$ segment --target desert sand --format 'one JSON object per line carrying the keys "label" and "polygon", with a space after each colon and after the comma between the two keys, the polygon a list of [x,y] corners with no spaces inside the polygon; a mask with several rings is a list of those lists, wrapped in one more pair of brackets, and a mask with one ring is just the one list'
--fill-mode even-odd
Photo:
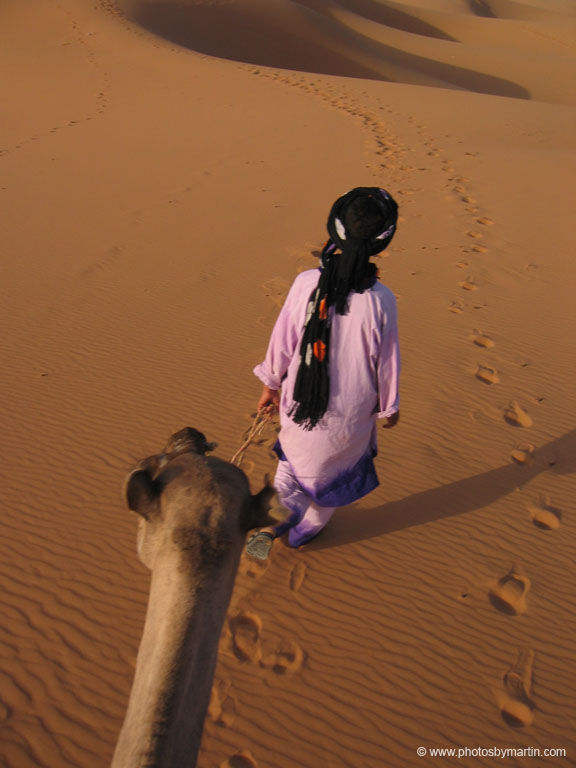
{"label": "desert sand", "polygon": [[[379,260],[381,278],[397,294],[403,359],[400,424],[380,437],[378,491],[337,513],[321,538],[296,552],[278,541],[265,567],[242,560],[222,639],[213,695],[198,765],[202,768],[406,768],[447,764],[532,767],[576,765],[575,715],[576,337],[574,237],[576,5],[570,0],[161,0],[4,0],[0,9],[3,60],[0,198],[3,212],[0,270],[1,318],[2,505],[0,547],[0,764],[6,768],[103,768],[109,764],[128,700],[147,599],[149,574],[135,556],[135,516],[122,506],[120,487],[133,462],[159,450],[171,433],[189,424],[219,444],[215,455],[231,458],[252,421],[260,386],[251,369],[263,358],[269,333],[290,283],[298,271],[315,266],[329,208],[336,197],[357,185],[384,185],[400,203],[399,235]],[[275,465],[271,427],[243,463],[255,491]],[[417,748],[525,748],[525,757],[419,758]],[[546,749],[565,749],[567,757],[543,756]]]}

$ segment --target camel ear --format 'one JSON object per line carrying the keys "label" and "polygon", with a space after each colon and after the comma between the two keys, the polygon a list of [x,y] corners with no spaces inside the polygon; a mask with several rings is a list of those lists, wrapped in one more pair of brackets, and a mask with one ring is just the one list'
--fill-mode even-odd
{"label": "camel ear", "polygon": [[267,475],[265,479],[266,484],[261,491],[250,498],[246,507],[242,522],[244,530],[248,531],[254,528],[277,524],[278,520],[269,515],[269,511],[275,504],[277,497],[277,493],[269,480]]}
{"label": "camel ear", "polygon": [[148,468],[138,468],[131,472],[126,479],[124,487],[124,495],[126,503],[129,509],[139,514],[147,520],[150,520],[159,513],[160,509],[159,501],[160,487],[153,479]]}

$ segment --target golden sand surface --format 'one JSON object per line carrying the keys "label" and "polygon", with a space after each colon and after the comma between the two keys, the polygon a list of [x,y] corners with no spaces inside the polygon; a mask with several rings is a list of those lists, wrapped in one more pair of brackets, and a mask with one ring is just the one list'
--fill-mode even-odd
{"label": "golden sand surface", "polygon": [[[220,649],[214,692],[198,765],[202,768],[425,768],[445,761],[416,754],[417,747],[566,748],[568,757],[518,757],[505,765],[555,768],[576,764],[575,716],[576,338],[574,235],[576,5],[570,0],[127,0],[4,0],[0,8],[0,44],[3,54],[0,196],[3,213],[0,265],[2,513],[0,519],[0,764],[5,768],[105,768],[109,763],[127,703],[145,613],[149,575],[135,556],[135,520],[120,500],[121,481],[134,461],[158,451],[172,432],[189,424],[219,443],[217,456],[232,457],[251,421],[261,386],[250,371],[261,360],[282,299],[297,271],[314,265],[331,202],[354,185],[384,185],[400,203],[399,234],[379,261],[381,276],[398,297],[403,361],[401,420],[396,429],[380,433],[379,489],[336,514],[322,538],[295,552],[279,542],[265,567],[242,561]],[[256,491],[274,467],[271,432],[249,451],[244,467]],[[464,764],[480,768],[505,764],[496,757],[478,756]]]}

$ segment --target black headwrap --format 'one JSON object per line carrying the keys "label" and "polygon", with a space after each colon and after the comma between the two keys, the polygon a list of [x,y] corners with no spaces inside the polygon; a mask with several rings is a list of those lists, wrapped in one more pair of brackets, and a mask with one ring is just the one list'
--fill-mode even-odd
{"label": "black headwrap", "polygon": [[289,414],[293,420],[307,430],[314,429],[327,410],[330,395],[329,360],[331,323],[333,311],[341,315],[347,314],[349,293],[353,291],[361,293],[373,286],[376,280],[376,266],[368,260],[387,248],[396,230],[398,206],[388,192],[376,187],[358,187],[338,199],[331,209],[327,225],[330,237],[321,254],[321,272],[318,284],[309,298],[305,327],[300,349],[300,363],[293,394],[294,404]]}

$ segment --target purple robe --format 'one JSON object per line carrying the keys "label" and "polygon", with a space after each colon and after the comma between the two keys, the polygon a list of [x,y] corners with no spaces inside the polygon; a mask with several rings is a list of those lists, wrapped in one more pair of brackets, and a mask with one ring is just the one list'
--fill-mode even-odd
{"label": "purple robe", "polygon": [[[391,416],[398,410],[398,380],[400,368],[396,302],[393,293],[379,281],[362,293],[350,292],[348,315],[337,315],[332,307],[329,368],[330,396],[327,411],[315,429],[306,431],[289,417],[295,381],[300,363],[299,354],[309,298],[317,284],[320,272],[314,269],[302,273],[295,279],[273,329],[265,360],[254,369],[255,375],[272,390],[281,389],[280,414],[281,429],[276,450],[284,466],[280,467],[278,479],[284,478],[279,493],[283,504],[303,518],[307,498],[321,507],[338,507],[355,501],[373,490],[378,484],[373,458],[377,451],[376,420]],[[286,487],[285,477],[292,477],[291,488]]]}

